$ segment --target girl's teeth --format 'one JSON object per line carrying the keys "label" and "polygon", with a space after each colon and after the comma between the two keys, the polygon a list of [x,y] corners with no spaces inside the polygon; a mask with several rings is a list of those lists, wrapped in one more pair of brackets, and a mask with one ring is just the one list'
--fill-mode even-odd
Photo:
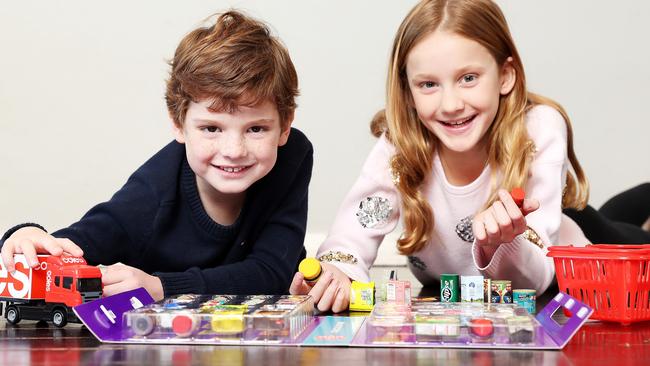
{"label": "girl's teeth", "polygon": [[472,117],[471,116],[464,119],[456,121],[451,121],[445,122],[446,124],[453,125],[459,125],[469,121]]}
{"label": "girl's teeth", "polygon": [[224,167],[223,170],[225,170],[227,172],[238,172],[244,169],[240,167],[234,168]]}

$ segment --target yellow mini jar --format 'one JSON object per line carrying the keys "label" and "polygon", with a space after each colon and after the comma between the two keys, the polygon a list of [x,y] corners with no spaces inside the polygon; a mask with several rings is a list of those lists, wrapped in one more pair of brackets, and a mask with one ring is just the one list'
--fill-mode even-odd
{"label": "yellow mini jar", "polygon": [[215,308],[212,314],[211,323],[211,328],[216,334],[229,335],[241,334],[245,329],[244,314],[247,309],[247,306],[228,306],[230,307]]}
{"label": "yellow mini jar", "polygon": [[298,270],[302,273],[305,280],[308,284],[313,286],[318,280],[322,272],[322,267],[320,261],[314,258],[305,258],[300,262]]}

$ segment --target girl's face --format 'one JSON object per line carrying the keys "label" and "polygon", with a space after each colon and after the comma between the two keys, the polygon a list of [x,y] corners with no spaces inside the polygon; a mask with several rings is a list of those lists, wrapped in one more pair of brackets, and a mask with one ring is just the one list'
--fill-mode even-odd
{"label": "girl's face", "polygon": [[416,44],[407,56],[406,65],[406,72],[414,106],[421,121],[441,142],[441,148],[447,153],[462,154],[468,158],[477,153],[484,157],[484,138],[497,113],[500,95],[509,93],[514,84],[515,74],[509,59],[501,68],[485,47],[476,42],[456,34],[443,31],[435,31]]}

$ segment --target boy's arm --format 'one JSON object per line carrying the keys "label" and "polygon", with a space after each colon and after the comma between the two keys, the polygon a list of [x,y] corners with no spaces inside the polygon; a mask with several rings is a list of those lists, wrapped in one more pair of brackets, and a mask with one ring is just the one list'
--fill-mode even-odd
{"label": "boy's arm", "polygon": [[159,199],[154,195],[153,190],[138,171],[129,178],[126,184],[107,201],[99,204],[90,209],[79,221],[67,227],[52,233],[54,237],[70,239],[84,251],[84,258],[91,264],[110,264],[118,262],[128,263],[134,265],[142,252],[147,241],[147,234],[151,232],[155,215],[159,206]]}
{"label": "boy's arm", "polygon": [[254,243],[234,243],[234,245],[253,245],[251,252],[241,261],[205,269],[194,267],[182,272],[157,272],[153,274],[161,279],[165,296],[184,293],[258,294],[281,294],[287,292],[299,261],[304,254],[304,241],[307,217],[308,191],[313,162],[313,151],[310,144],[307,151],[303,151],[304,156],[296,163],[294,179],[285,183],[289,185],[286,194],[261,231]]}

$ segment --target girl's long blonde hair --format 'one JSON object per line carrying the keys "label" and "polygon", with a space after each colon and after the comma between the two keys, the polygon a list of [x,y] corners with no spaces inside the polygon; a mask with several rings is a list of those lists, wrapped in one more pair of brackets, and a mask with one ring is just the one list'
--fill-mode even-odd
{"label": "girl's long blonde hair", "polygon": [[401,194],[404,233],[397,243],[398,250],[403,254],[408,255],[421,250],[429,240],[434,226],[432,209],[422,191],[424,181],[431,173],[434,154],[438,141],[419,119],[411,101],[411,94],[406,74],[406,60],[411,49],[424,37],[439,29],[454,33],[477,42],[489,51],[499,66],[503,66],[509,56],[516,75],[516,81],[511,92],[500,97],[498,112],[493,123],[486,133],[488,161],[492,169],[492,192],[484,207],[491,205],[496,199],[496,171],[503,172],[501,187],[509,190],[515,187],[525,187],[535,146],[528,136],[525,123],[526,112],[535,105],[542,104],[551,106],[559,111],[566,122],[568,134],[568,157],[573,171],[567,174],[566,186],[562,201],[563,207],[584,208],[588,199],[589,189],[587,180],[574,152],[572,128],[567,114],[561,106],[552,100],[527,91],[523,66],[509,31],[505,17],[497,5],[490,0],[423,0],[411,10],[400,26],[393,44],[387,83],[387,98],[386,109],[378,112],[371,123],[371,131],[376,137],[385,132],[397,150],[390,165],[394,175],[399,177],[397,187]]}

